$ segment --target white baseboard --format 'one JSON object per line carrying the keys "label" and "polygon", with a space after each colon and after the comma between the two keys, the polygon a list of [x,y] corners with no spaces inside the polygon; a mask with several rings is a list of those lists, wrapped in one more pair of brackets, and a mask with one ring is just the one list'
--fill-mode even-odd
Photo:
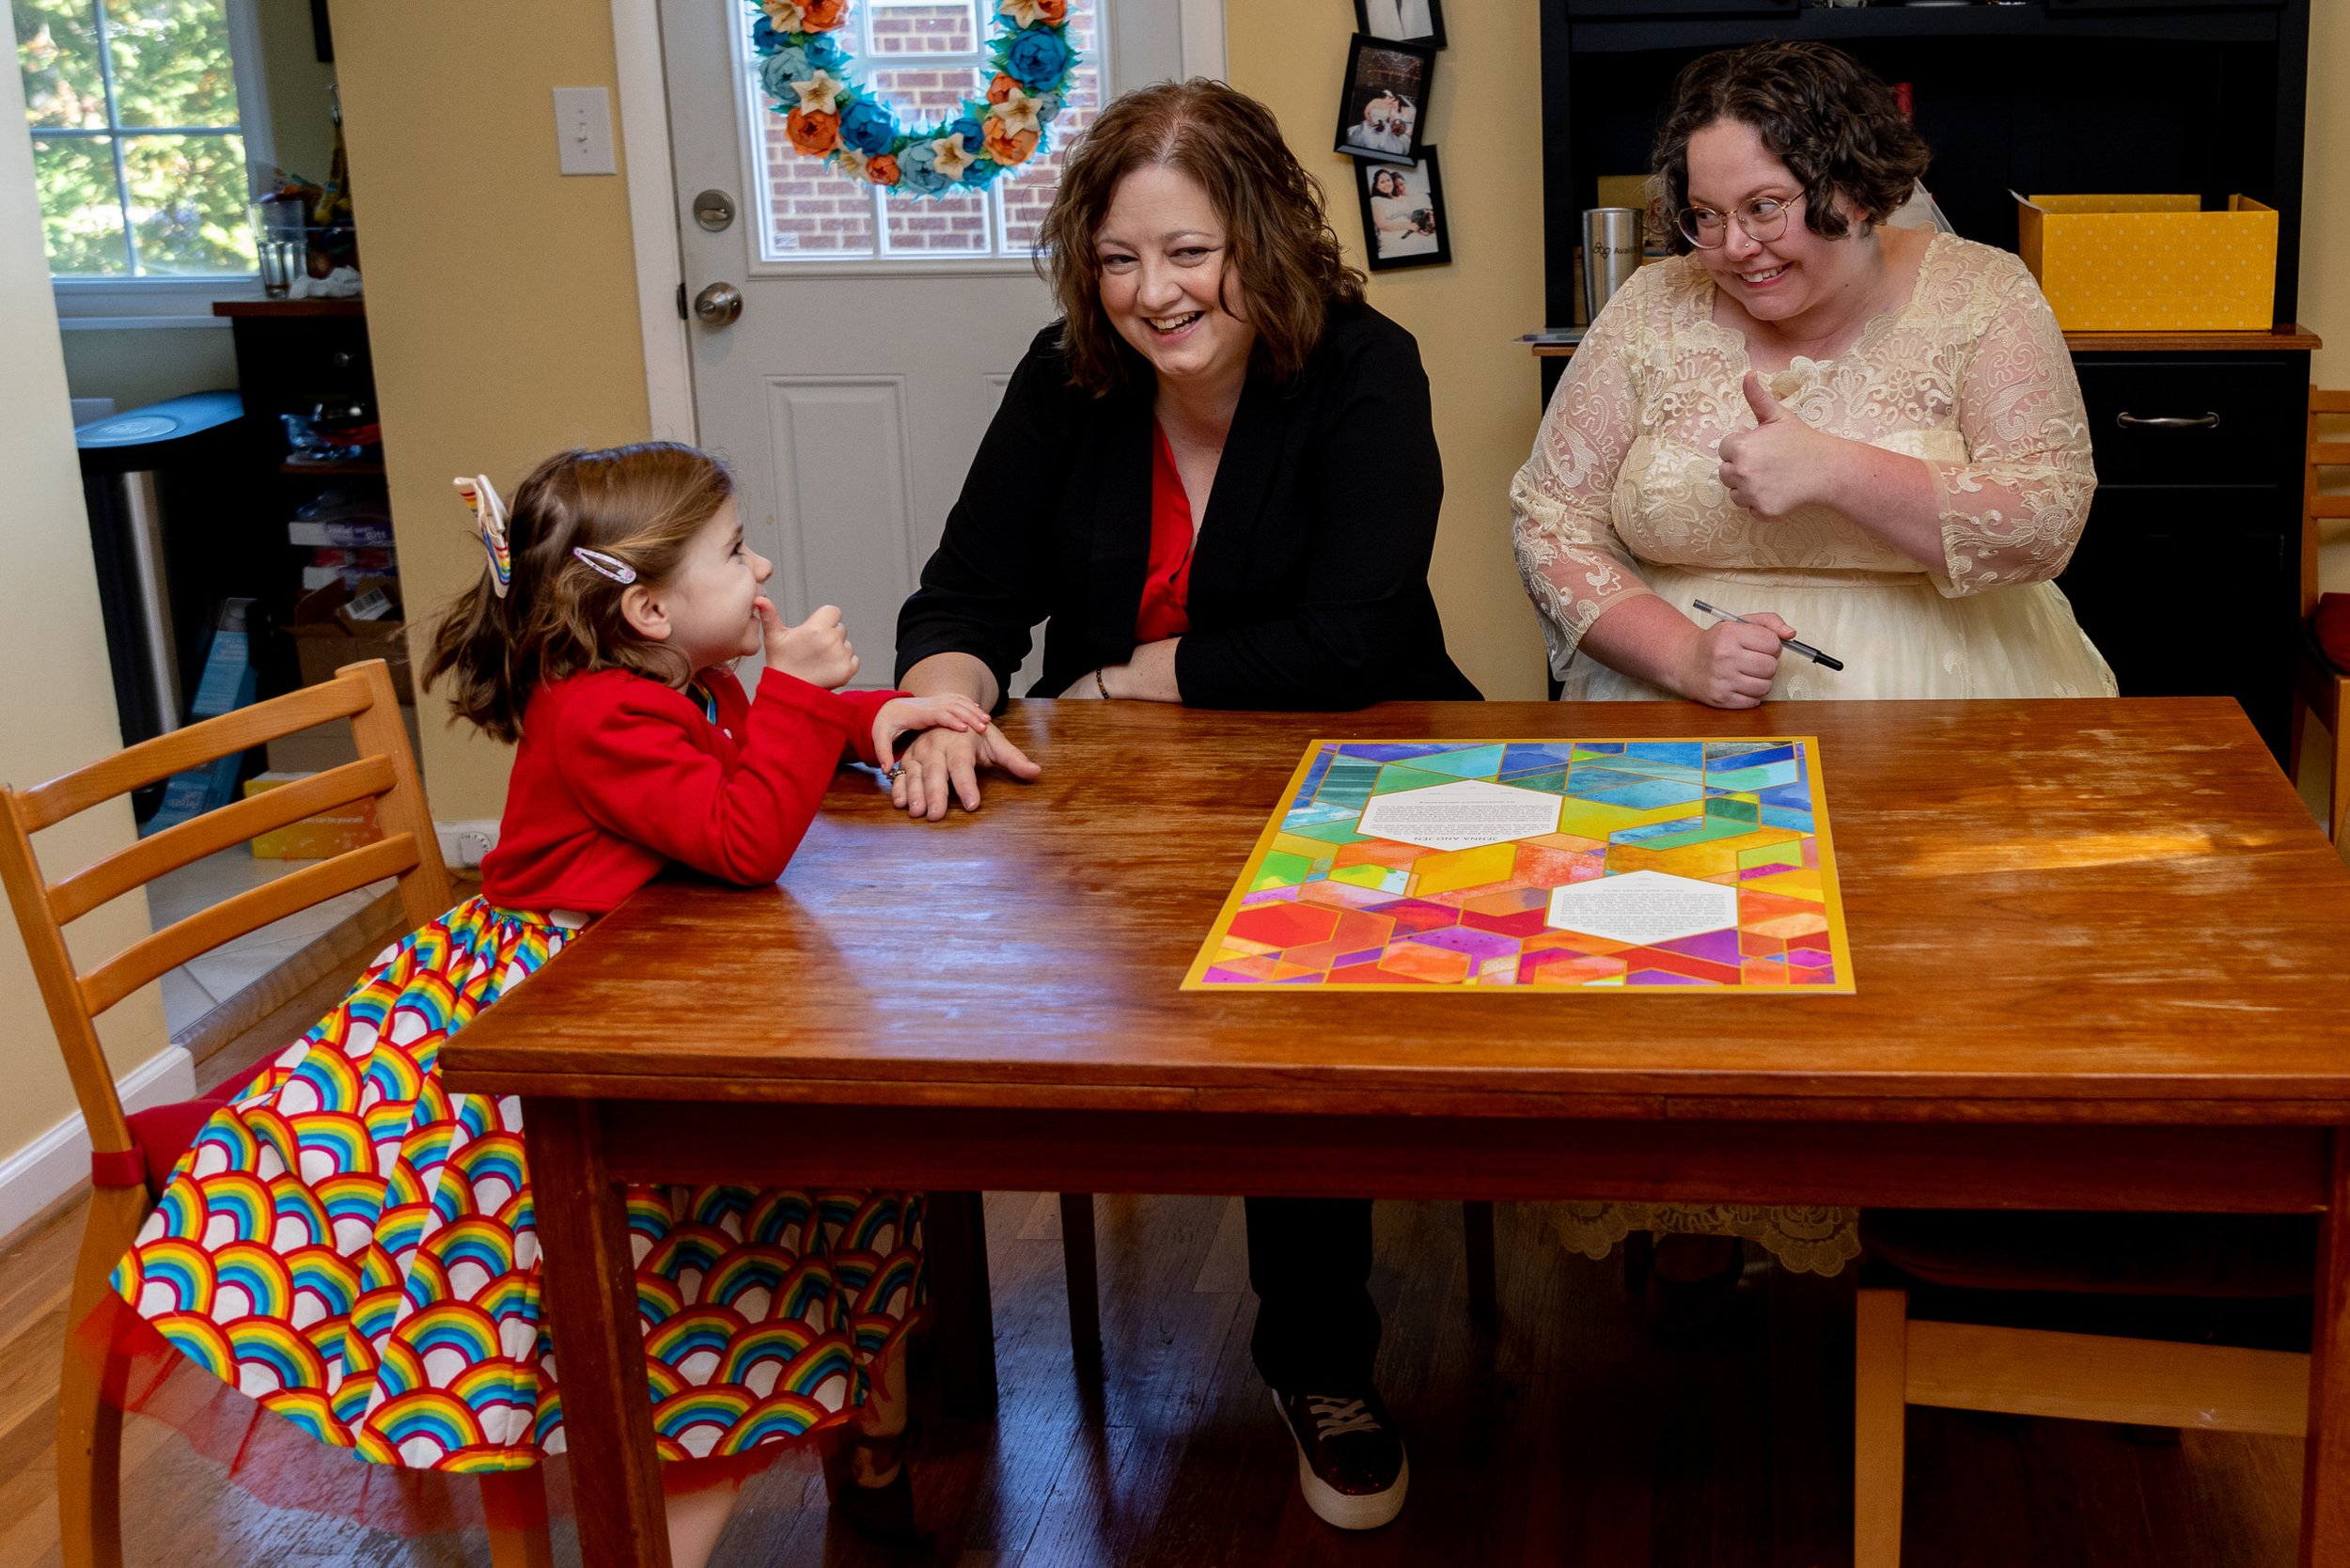
{"label": "white baseboard", "polygon": [[[0,1161],[0,1237],[8,1236],[88,1177],[90,1146],[83,1116],[77,1111]],[[166,1047],[118,1080],[118,1090],[126,1112],[194,1098],[197,1092],[191,1054],[181,1046]]]}

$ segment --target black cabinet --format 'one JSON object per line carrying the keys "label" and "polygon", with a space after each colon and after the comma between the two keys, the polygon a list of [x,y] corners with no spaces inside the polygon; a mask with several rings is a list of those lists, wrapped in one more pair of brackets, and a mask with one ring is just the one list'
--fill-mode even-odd
{"label": "black cabinet", "polygon": [[2100,485],[2080,546],[2060,581],[2083,626],[2112,666],[2124,695],[2217,695],[2235,697],[2274,751],[2284,755],[2296,656],[2300,451],[2308,373],[2305,351],[2245,355],[2084,353],[2076,358],[2091,425]]}

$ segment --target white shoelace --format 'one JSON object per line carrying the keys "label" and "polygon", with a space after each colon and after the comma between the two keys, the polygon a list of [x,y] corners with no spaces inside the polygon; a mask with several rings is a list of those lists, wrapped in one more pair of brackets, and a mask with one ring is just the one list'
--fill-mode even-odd
{"label": "white shoelace", "polygon": [[1307,1396],[1307,1403],[1315,1419],[1318,1435],[1325,1439],[1355,1432],[1374,1433],[1382,1429],[1378,1418],[1368,1411],[1360,1398],[1343,1400],[1327,1396]]}

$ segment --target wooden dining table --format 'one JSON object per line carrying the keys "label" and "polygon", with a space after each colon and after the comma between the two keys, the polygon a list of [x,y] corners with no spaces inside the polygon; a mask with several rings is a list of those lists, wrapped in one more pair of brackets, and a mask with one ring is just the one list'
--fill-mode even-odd
{"label": "wooden dining table", "polygon": [[[449,1089],[521,1096],[586,1563],[668,1563],[621,1193],[625,1182],[834,1184],[921,1189],[1638,1200],[2322,1215],[2301,1540],[2303,1564],[2350,1568],[2350,876],[2236,705],[2223,698],[1795,703],[1731,713],[1678,704],[1398,703],[1340,714],[1208,712],[1117,701],[1014,701],[1000,723],[1045,771],[1032,785],[990,776],[982,808],[931,824],[894,812],[870,772],[845,770],[782,880],[746,890],[675,874],[646,887],[446,1046]],[[1584,739],[1815,735],[1852,948],[1855,995],[1699,994],[1681,988],[1511,995],[1418,986],[1336,995],[1291,985],[1186,993],[1178,986],[1310,739]]]}

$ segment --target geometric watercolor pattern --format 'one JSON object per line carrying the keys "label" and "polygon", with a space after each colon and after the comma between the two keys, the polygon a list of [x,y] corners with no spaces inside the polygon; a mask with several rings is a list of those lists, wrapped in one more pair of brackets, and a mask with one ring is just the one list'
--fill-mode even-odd
{"label": "geometric watercolor pattern", "polygon": [[[1184,981],[1184,989],[1284,985],[1345,990],[1406,986],[1536,991],[1670,988],[1813,995],[1852,992],[1851,966],[1812,737],[1752,739],[1314,742]],[[1480,843],[1479,815],[1513,823],[1514,837]],[[1556,816],[1525,809],[1528,792],[1555,800]],[[1446,835],[1447,802],[1457,802],[1468,824]],[[1579,886],[1630,876],[1619,888]],[[1430,839],[1470,847],[1429,847]]]}

